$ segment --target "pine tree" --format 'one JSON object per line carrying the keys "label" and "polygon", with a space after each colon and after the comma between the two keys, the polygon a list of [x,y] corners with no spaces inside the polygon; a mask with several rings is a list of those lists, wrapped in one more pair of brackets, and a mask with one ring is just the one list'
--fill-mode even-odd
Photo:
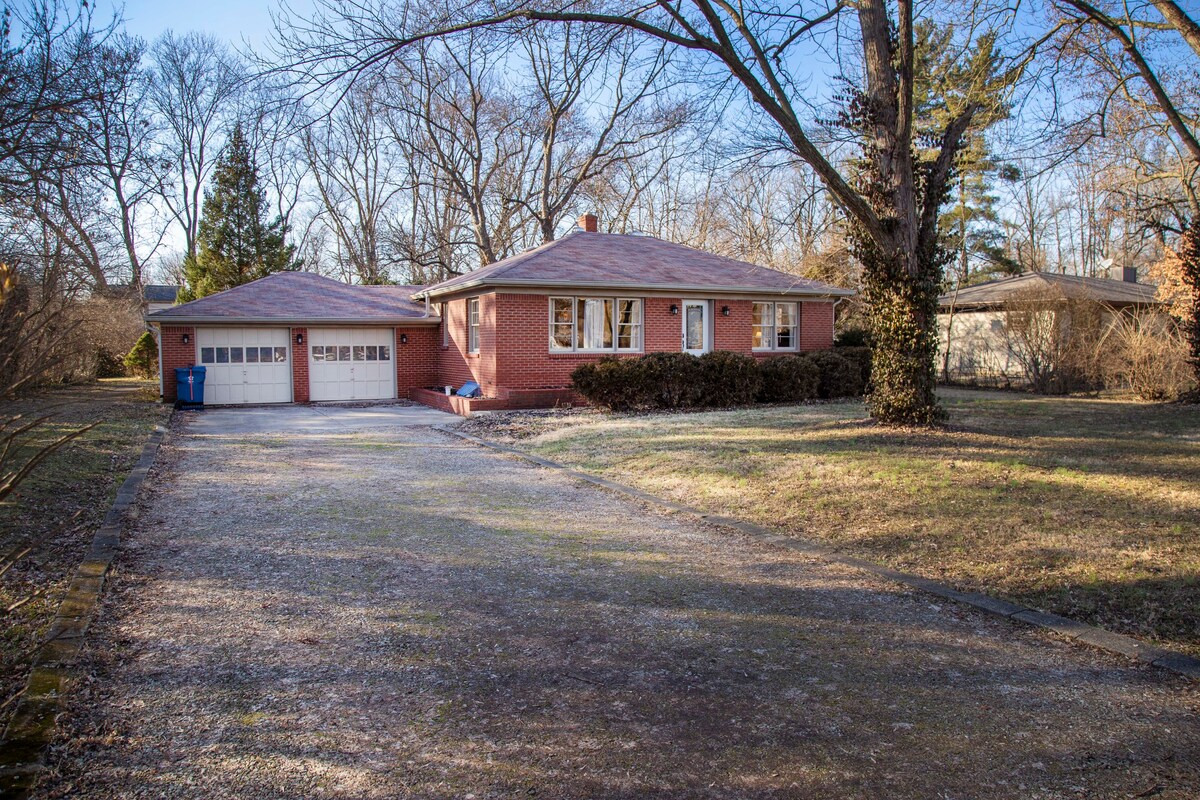
{"label": "pine tree", "polygon": [[280,216],[268,224],[266,200],[260,187],[256,165],[240,124],[234,129],[224,151],[215,168],[212,189],[206,192],[197,240],[197,252],[186,259],[184,266],[186,285],[181,294],[181,301],[192,300],[264,277],[275,272],[300,269],[301,263],[294,258],[294,246],[286,243],[287,227]]}
{"label": "pine tree", "polygon": [[955,42],[955,25],[937,26],[923,19],[914,30],[918,80],[915,87],[915,116],[919,139],[931,140],[967,103],[978,103],[983,107],[973,118],[956,159],[956,178],[951,186],[950,201],[939,216],[939,229],[953,265],[951,284],[966,285],[978,276],[987,278],[996,273],[1016,274],[1021,269],[1004,254],[994,181],[1007,178],[1012,169],[1001,164],[993,157],[985,132],[1011,115],[1011,106],[1004,99],[1015,75],[1001,71],[1002,60],[993,34],[983,35],[964,51]]}

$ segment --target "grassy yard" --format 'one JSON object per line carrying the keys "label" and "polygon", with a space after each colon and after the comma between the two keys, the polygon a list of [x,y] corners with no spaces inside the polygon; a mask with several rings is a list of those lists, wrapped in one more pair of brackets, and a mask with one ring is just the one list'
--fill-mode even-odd
{"label": "grassy yard", "polygon": [[[8,502],[0,505],[0,552],[8,554],[36,542],[34,550],[0,581],[0,625],[3,631],[0,647],[0,726],[5,725],[13,706],[10,701],[23,685],[30,659],[42,639],[70,577],[89,546],[93,531],[99,526],[128,471],[132,468],[155,425],[166,420],[170,410],[157,402],[157,390],[152,383],[132,380],[110,380],[87,386],[56,389],[13,403],[0,404],[0,415],[24,414],[28,417],[54,412],[55,418],[37,433],[43,442],[97,420],[100,424],[49,457]],[[46,591],[12,611],[6,610],[41,589]]]}
{"label": "grassy yard", "polygon": [[1092,399],[1052,398],[946,389],[950,423],[944,430],[895,430],[873,425],[860,402],[670,415],[609,415],[600,413],[499,415],[467,424],[492,439],[517,440],[526,450],[714,512],[732,515],[968,589],[990,592],[1200,655],[1200,408]]}

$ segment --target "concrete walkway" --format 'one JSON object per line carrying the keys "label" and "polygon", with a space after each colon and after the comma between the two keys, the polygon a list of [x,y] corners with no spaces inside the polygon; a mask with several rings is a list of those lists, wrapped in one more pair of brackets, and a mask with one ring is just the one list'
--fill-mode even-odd
{"label": "concrete walkway", "polygon": [[377,409],[349,409],[322,423],[298,408],[196,414],[164,448],[165,471],[155,476],[90,644],[94,681],[78,691],[42,797],[349,798],[943,797],[948,798],[1195,797],[1200,785],[1200,700],[1194,685],[911,591],[843,565],[781,551],[643,506],[416,425],[380,422]]}

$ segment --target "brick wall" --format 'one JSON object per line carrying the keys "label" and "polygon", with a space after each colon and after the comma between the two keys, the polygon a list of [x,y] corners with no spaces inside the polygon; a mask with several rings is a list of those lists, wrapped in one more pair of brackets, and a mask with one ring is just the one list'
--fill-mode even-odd
{"label": "brick wall", "polygon": [[437,327],[436,342],[439,353],[438,383],[460,387],[467,381],[474,380],[480,384],[485,394],[492,395],[497,391],[497,379],[496,296],[494,291],[480,295],[480,351],[476,354],[468,354],[467,297],[449,300],[443,324],[448,326],[450,340],[448,346],[441,347],[442,329]]}
{"label": "brick wall", "polygon": [[[307,328],[295,327],[289,330],[289,347],[291,354],[293,382],[293,402],[298,403],[309,403],[310,397],[309,364],[308,351],[309,345]],[[297,335],[303,335],[304,344],[296,345],[296,339]]]}
{"label": "brick wall", "polygon": [[[502,293],[496,296],[497,344],[495,392],[485,385],[485,393],[505,396],[507,390],[550,388],[569,386],[571,373],[578,364],[594,361],[603,356],[596,354],[550,353],[549,348],[549,301],[546,295]],[[752,301],[741,299],[718,299],[711,302],[713,349],[752,354]],[[679,298],[645,298],[644,303],[644,352],[680,352],[682,347],[683,301]],[[824,349],[833,345],[833,307],[830,301],[814,301],[801,303],[800,344],[802,350]],[[671,305],[680,306],[679,314],[671,315]],[[729,317],[721,314],[722,307],[729,307]],[[766,356],[770,353],[753,353]]]}
{"label": "brick wall", "polygon": [[[409,398],[413,389],[433,387],[439,384],[439,368],[441,328],[437,326],[426,325],[396,328],[394,350],[397,373],[396,385],[398,398]],[[407,342],[402,342],[402,337],[406,338]]]}
{"label": "brick wall", "polygon": [[830,301],[806,301],[801,304],[800,315],[800,349],[806,351],[825,349],[832,347],[834,343],[834,303]]}
{"label": "brick wall", "polygon": [[[173,403],[177,398],[177,389],[174,368],[193,366],[196,362],[196,330],[190,326],[170,326],[164,325],[161,329],[162,364],[160,365],[163,381],[163,401]],[[181,340],[186,333],[190,341],[186,345]]]}

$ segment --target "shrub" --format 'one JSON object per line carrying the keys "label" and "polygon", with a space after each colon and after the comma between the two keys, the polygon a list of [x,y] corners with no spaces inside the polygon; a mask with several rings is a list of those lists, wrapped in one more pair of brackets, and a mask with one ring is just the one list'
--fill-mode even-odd
{"label": "shrub", "polygon": [[848,328],[836,334],[835,339],[835,347],[841,348],[862,347],[869,347],[870,343],[870,335],[868,330],[861,328]]}
{"label": "shrub", "polygon": [[759,365],[761,385],[757,398],[760,402],[802,402],[817,397],[820,375],[817,365],[806,356],[786,355],[763,359]]}
{"label": "shrub", "polygon": [[859,365],[844,357],[835,349],[810,352],[807,357],[815,364],[819,372],[818,395],[822,399],[858,396],[862,395],[865,385]]}
{"label": "shrub", "polygon": [[105,348],[97,347],[94,354],[95,366],[95,377],[100,379],[122,377],[126,374],[122,358]]}
{"label": "shrub", "polygon": [[1191,382],[1187,341],[1169,316],[1153,312],[1116,315],[1106,336],[1100,363],[1106,388],[1127,389],[1143,400],[1154,401],[1175,400],[1186,392]]}
{"label": "shrub", "polygon": [[667,409],[687,408],[702,405],[705,394],[700,359],[685,353],[660,353],[652,353],[635,360],[635,365],[630,368],[633,373],[630,378],[631,382],[638,387],[639,405]]}
{"label": "shrub", "polygon": [[152,334],[148,332],[144,332],[124,358],[124,366],[130,374],[147,378],[155,375],[157,364],[157,349],[156,342]]}
{"label": "shrub", "polygon": [[630,391],[628,384],[628,377],[621,361],[614,357],[606,357],[593,362],[581,364],[573,370],[571,377],[573,387],[593,404],[614,410],[625,410],[629,407],[628,398]]}
{"label": "shrub", "polygon": [[606,357],[578,366],[572,373],[572,386],[592,404],[618,411],[637,409],[675,409],[742,405],[754,402],[799,402],[817,397],[830,398],[861,395],[865,385],[863,374],[864,354],[855,352],[847,359],[840,351],[828,350],[805,355],[776,356],[759,361],[751,357],[727,351],[712,352],[698,358],[684,353],[653,353],[637,358]]}
{"label": "shrub", "polygon": [[839,355],[854,363],[859,369],[863,384],[864,390],[870,385],[872,358],[872,350],[868,347],[853,347],[848,346],[837,348],[835,352]]}
{"label": "shrub", "polygon": [[702,392],[701,404],[706,406],[727,407],[753,403],[761,388],[763,380],[757,360],[752,357],[728,351],[715,351],[704,354],[699,358]]}
{"label": "shrub", "polygon": [[1087,296],[1069,296],[1058,287],[1030,288],[1017,293],[1007,301],[1004,316],[1003,336],[1007,352],[1019,364],[1027,382],[1034,392],[1044,394],[1063,394],[1095,387],[1099,382],[1099,359],[1104,331],[1104,306],[1097,301]]}

